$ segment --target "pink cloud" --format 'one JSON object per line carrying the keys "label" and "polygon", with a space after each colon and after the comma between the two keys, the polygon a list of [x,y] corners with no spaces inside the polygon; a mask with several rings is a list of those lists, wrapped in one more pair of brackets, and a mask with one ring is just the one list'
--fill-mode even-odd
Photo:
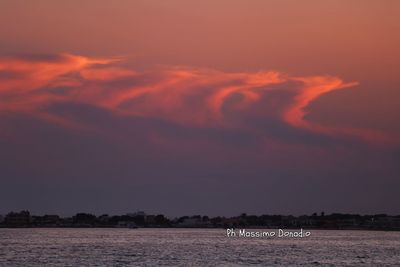
{"label": "pink cloud", "polygon": [[0,76],[0,112],[18,112],[28,114],[65,127],[85,128],[87,125],[81,125],[72,118],[66,118],[45,111],[45,107],[57,103],[70,102],[91,105],[108,110],[118,116],[136,116],[163,119],[174,123],[196,127],[226,127],[233,122],[225,120],[225,114],[233,111],[245,113],[254,104],[262,105],[263,98],[273,91],[286,90],[294,93],[294,97],[284,102],[278,119],[293,127],[326,135],[336,135],[353,137],[370,141],[398,143],[398,138],[382,132],[366,129],[353,129],[322,126],[306,120],[306,107],[322,95],[335,90],[347,89],[357,85],[357,82],[345,82],[339,78],[330,76],[294,77],[278,71],[269,71],[230,73],[215,70],[183,67],[174,67],[142,72],[117,66],[118,59],[99,59],[67,54],[63,54],[52,60],[0,59],[0,72],[8,74]]}

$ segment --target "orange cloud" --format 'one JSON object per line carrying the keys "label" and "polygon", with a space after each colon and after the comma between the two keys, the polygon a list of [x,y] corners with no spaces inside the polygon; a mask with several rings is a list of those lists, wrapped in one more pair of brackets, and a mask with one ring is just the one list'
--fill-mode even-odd
{"label": "orange cloud", "polygon": [[303,82],[303,86],[294,98],[292,104],[287,107],[283,115],[283,119],[291,125],[297,127],[306,128],[312,130],[320,131],[320,126],[312,124],[311,122],[304,120],[306,113],[305,108],[313,101],[322,95],[331,91],[337,90],[354,86],[358,84],[357,82],[348,83],[344,83],[341,79],[335,77],[323,76],[319,76],[315,77],[298,77],[292,78],[292,80],[299,81]]}
{"label": "orange cloud", "polygon": [[222,108],[228,97],[235,94],[239,94],[242,98],[236,107],[230,108],[239,108],[258,100],[260,96],[260,91],[268,89],[268,85],[280,83],[284,81],[281,74],[274,72],[246,73],[227,73],[205,69],[175,68],[161,71],[156,74],[157,78],[145,85],[129,87],[123,90],[115,90],[99,104],[104,107],[122,114],[140,116],[161,117],[179,123],[188,123],[196,125],[206,125],[210,123],[214,123],[223,119]]}
{"label": "orange cloud", "polygon": [[98,64],[109,64],[116,61],[112,59],[95,59],[67,54],[61,54],[57,59],[51,60],[34,60],[12,59],[4,59],[0,61],[0,71],[12,72],[20,75],[22,79],[17,76],[16,78],[11,78],[2,82],[1,90],[22,90],[29,91],[43,86],[51,82],[55,79],[68,73],[80,71],[93,65]]}
{"label": "orange cloud", "polygon": [[92,80],[105,81],[112,80],[120,78],[135,76],[137,73],[134,71],[116,67],[109,67],[105,68],[98,68],[96,69],[92,68],[92,69],[88,68],[81,70],[80,73],[83,78],[87,80]]}
{"label": "orange cloud", "polygon": [[294,77],[293,80],[302,82],[303,86],[302,87],[294,98],[292,104],[287,107],[284,112],[283,115],[284,120],[289,124],[295,127],[307,129],[314,132],[318,132],[326,135],[339,136],[337,135],[354,136],[369,141],[376,141],[388,143],[398,143],[399,141],[398,137],[378,131],[370,129],[341,128],[324,126],[305,120],[305,117],[307,113],[305,110],[310,103],[322,95],[329,92],[348,88],[356,86],[360,83],[354,82],[346,83],[337,77],[323,76],[318,76],[316,77]]}
{"label": "orange cloud", "polygon": [[[381,132],[365,129],[348,129],[322,126],[305,120],[306,110],[310,103],[322,95],[335,90],[349,88],[358,84],[355,82],[347,83],[336,77],[325,76],[307,77],[293,77],[277,71],[263,71],[251,73],[228,73],[216,70],[181,67],[142,72],[116,66],[117,59],[96,59],[66,54],[63,54],[54,59],[31,60],[17,59],[0,59],[0,112],[23,112],[66,127],[85,128],[85,125],[80,125],[72,118],[65,118],[45,111],[48,105],[64,102],[70,102],[91,105],[105,109],[122,116],[137,116],[159,118],[180,124],[205,127],[223,126],[228,123],[224,120],[225,113],[234,110],[246,113],[246,108],[261,101],[273,90],[286,90],[294,92],[294,97],[282,107],[281,119],[291,126],[322,134],[352,136],[371,141],[394,141],[398,139]],[[297,82],[301,85],[292,85],[291,81]],[[277,83],[287,87],[276,87]]]}

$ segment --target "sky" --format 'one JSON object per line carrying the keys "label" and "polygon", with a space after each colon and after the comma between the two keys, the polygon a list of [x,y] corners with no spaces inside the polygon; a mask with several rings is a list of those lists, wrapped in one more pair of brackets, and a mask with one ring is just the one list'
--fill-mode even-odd
{"label": "sky", "polygon": [[78,0],[64,1],[41,0],[35,1],[0,0],[0,214],[15,210],[27,209],[36,214],[54,214],[71,215],[77,212],[120,214],[140,210],[172,216],[200,214],[204,215],[273,214],[310,214],[315,212],[374,213],[400,214],[400,126],[399,122],[400,110],[400,2],[395,0],[333,1],[206,0],[130,1]]}

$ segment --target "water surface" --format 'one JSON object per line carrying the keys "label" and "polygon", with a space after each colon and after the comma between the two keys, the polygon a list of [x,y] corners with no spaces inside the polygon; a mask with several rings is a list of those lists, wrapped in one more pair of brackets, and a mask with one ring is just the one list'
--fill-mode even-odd
{"label": "water surface", "polygon": [[0,266],[147,266],[162,265],[185,266],[234,266],[238,265],[283,266],[400,266],[400,232],[356,231],[335,231],[313,230],[310,237],[300,239],[286,238],[227,238],[225,230],[219,229],[54,229],[0,229]]}

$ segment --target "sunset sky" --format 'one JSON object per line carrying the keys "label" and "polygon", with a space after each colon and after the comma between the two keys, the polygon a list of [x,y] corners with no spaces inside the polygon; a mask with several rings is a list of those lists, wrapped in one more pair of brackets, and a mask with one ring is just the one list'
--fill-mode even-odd
{"label": "sunset sky", "polygon": [[251,214],[310,214],[314,212],[379,213],[400,214],[400,33],[400,1],[359,1],[229,0],[107,1],[103,0],[41,1],[0,0],[0,214],[13,210],[27,209],[36,214],[54,213],[71,215],[79,211],[116,214],[141,210],[173,216],[186,214],[235,215],[244,212]]}

